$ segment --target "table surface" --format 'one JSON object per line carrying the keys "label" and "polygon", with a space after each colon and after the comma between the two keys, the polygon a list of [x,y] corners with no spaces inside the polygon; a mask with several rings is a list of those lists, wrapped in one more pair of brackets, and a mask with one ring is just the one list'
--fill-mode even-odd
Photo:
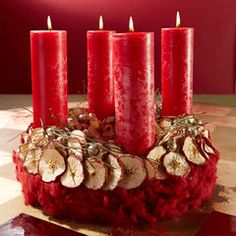
{"label": "table surface", "polygon": [[[211,131],[213,141],[216,147],[220,151],[221,157],[218,166],[218,175],[216,189],[212,200],[203,208],[187,216],[172,220],[168,220],[161,222],[154,226],[129,229],[129,233],[126,229],[114,229],[102,226],[81,224],[66,220],[61,220],[53,219],[43,214],[41,210],[28,206],[24,206],[20,183],[15,180],[14,166],[11,159],[11,153],[13,149],[17,148],[19,141],[17,135],[26,129],[32,119],[31,108],[31,95],[0,95],[0,224],[21,213],[25,213],[34,216],[88,235],[117,235],[117,232],[123,232],[119,235],[159,235],[158,233],[153,234],[153,230],[166,229],[169,233],[164,235],[184,235],[188,236],[195,235],[198,230],[204,222],[206,218],[206,214],[211,209],[236,216],[236,144],[235,140],[236,136],[236,96],[209,96],[207,95],[194,97],[194,113],[199,114],[203,121],[208,122],[207,126]],[[79,105],[86,106],[86,96],[73,95],[69,97],[71,107]]]}

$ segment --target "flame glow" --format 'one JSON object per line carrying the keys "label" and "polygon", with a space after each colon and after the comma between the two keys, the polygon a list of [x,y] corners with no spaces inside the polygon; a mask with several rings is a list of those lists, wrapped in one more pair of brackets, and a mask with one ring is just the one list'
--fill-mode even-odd
{"label": "flame glow", "polygon": [[130,32],[134,32],[134,25],[132,16],[130,16],[129,23],[129,30]]}
{"label": "flame glow", "polygon": [[103,17],[101,15],[99,18],[99,30],[103,30],[104,26],[103,21]]}
{"label": "flame glow", "polygon": [[52,28],[52,25],[50,16],[48,16],[47,19],[47,24],[48,30],[50,30],[51,32]]}
{"label": "flame glow", "polygon": [[179,11],[177,11],[176,18],[176,27],[180,27],[180,15]]}

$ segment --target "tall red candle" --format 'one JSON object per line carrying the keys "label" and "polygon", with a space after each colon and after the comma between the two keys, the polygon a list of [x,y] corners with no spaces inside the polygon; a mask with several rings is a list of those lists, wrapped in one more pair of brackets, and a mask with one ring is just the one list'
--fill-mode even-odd
{"label": "tall red candle", "polygon": [[194,32],[194,28],[180,27],[179,28],[180,22],[179,14],[177,13],[176,28],[163,28],[161,31],[161,63],[162,91],[162,116],[175,116],[185,114],[191,114],[192,112],[193,69],[193,52]]}
{"label": "tall red candle", "polygon": [[114,65],[115,93],[115,115],[116,123],[115,127],[116,135],[116,141],[123,146],[126,151],[132,154],[139,155],[145,155],[155,142],[155,120],[154,97],[154,32],[131,32],[129,33],[119,33],[113,35],[114,51],[113,49]]}
{"label": "tall red candle", "polygon": [[[31,55],[32,90],[34,127],[40,127],[42,122],[44,126],[51,125],[61,125],[55,118],[56,116],[62,123],[67,123],[68,104],[67,83],[67,31],[59,31],[51,30],[50,18],[48,18],[48,31],[30,31]],[[54,119],[52,116],[53,113]]]}
{"label": "tall red candle", "polygon": [[115,31],[107,31],[103,30],[103,24],[102,17],[100,17],[99,26],[100,30],[92,31],[87,31],[87,52],[88,86],[88,107],[89,111],[95,113],[97,117],[101,120],[109,116],[114,116],[114,89],[112,73],[112,36]]}

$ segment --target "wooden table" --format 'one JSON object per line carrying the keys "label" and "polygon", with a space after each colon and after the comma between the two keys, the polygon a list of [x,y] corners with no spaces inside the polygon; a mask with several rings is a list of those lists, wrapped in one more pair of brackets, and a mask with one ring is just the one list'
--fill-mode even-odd
{"label": "wooden table", "polygon": [[[60,221],[56,219],[51,219],[43,214],[41,210],[24,205],[20,184],[16,181],[14,171],[14,166],[11,159],[11,153],[14,148],[17,148],[19,140],[14,137],[22,131],[25,130],[32,119],[32,113],[26,109],[31,110],[31,106],[25,109],[21,107],[30,105],[30,96],[18,95],[0,95],[0,224],[17,215],[23,212],[51,222],[74,230],[89,235],[118,235],[111,232],[121,232],[121,235],[152,235],[153,230],[160,228],[167,229],[169,233],[165,235],[172,235],[172,233],[189,236],[194,235],[205,221],[207,212],[211,206],[218,211],[230,214],[236,216],[236,97],[219,96],[214,98],[210,96],[195,97],[195,101],[202,101],[194,104],[194,113],[200,113],[205,112],[206,114],[199,115],[205,121],[209,122],[208,125],[212,132],[212,137],[215,145],[221,154],[221,159],[218,166],[218,176],[216,189],[212,200],[205,208],[201,208],[198,212],[192,213],[190,215],[173,220],[168,220],[158,223],[157,226],[130,229],[129,232],[124,229],[114,229],[107,227],[92,225],[86,225],[66,220]],[[70,96],[71,106],[81,105],[86,106],[86,96]],[[205,104],[208,102],[221,103],[220,105]],[[223,101],[225,105],[221,105]]]}

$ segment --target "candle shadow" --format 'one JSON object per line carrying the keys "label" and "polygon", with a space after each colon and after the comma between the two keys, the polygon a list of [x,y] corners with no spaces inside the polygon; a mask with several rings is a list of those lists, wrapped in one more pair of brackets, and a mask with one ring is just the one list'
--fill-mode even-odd
{"label": "candle shadow", "polygon": [[235,38],[234,53],[234,78],[233,76],[234,82],[233,80],[234,84],[233,87],[234,85],[234,93],[236,96],[236,35],[235,33]]}

